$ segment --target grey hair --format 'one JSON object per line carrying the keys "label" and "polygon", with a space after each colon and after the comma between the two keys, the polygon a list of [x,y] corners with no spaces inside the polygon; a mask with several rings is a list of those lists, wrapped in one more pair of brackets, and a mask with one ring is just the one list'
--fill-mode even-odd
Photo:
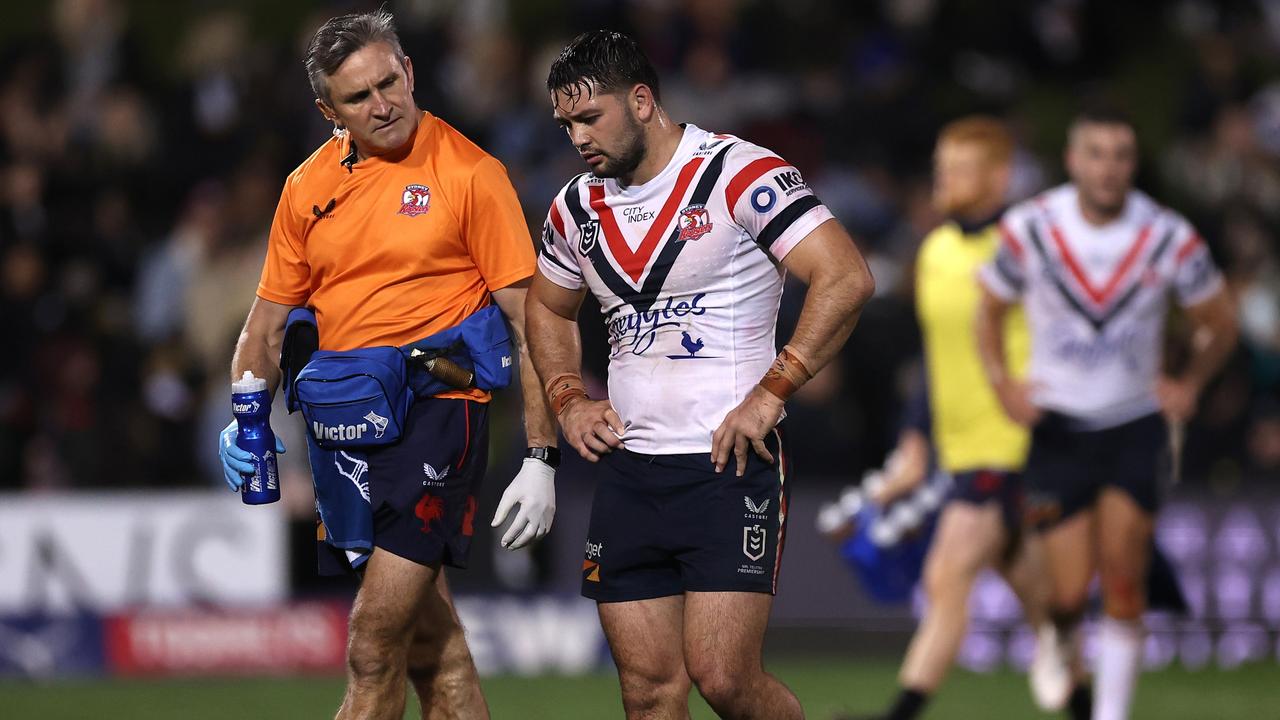
{"label": "grey hair", "polygon": [[399,58],[404,56],[392,14],[383,9],[374,12],[342,15],[328,20],[317,30],[308,47],[305,59],[305,66],[313,92],[318,99],[329,102],[326,78],[335,73],[348,57],[369,44],[383,42],[390,46]]}

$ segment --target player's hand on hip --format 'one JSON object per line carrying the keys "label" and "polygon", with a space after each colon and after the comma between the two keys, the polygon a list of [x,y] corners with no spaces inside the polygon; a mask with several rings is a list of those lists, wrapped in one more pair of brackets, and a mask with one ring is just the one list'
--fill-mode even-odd
{"label": "player's hand on hip", "polygon": [[518,504],[520,508],[513,521],[501,540],[502,546],[510,550],[518,549],[546,535],[552,526],[555,512],[554,468],[535,458],[525,458],[521,469],[503,493],[490,526],[497,527],[504,522],[512,509]]}
{"label": "player's hand on hip", "polygon": [[564,436],[575,450],[584,458],[592,462],[598,461],[600,456],[622,446],[623,423],[608,400],[591,400],[583,398],[572,402],[564,408],[559,419]]}
{"label": "player's hand on hip", "polygon": [[1186,422],[1194,413],[1197,405],[1200,389],[1194,382],[1184,379],[1177,379],[1162,375],[1156,382],[1155,393],[1162,413],[1168,421],[1175,423]]}
{"label": "player's hand on hip", "polygon": [[[239,491],[247,476],[252,476],[255,471],[253,462],[254,458],[253,454],[239,447],[236,443],[238,432],[238,422],[234,419],[220,432],[219,445],[219,454],[226,483],[232,491]],[[282,440],[277,434],[275,440],[277,454],[282,454],[286,451]]]}
{"label": "player's hand on hip", "polygon": [[1044,412],[1032,400],[1033,386],[1027,382],[1011,378],[999,384],[995,389],[998,398],[1007,416],[1016,423],[1024,427],[1031,428],[1039,422]]}
{"label": "player's hand on hip", "polygon": [[757,385],[739,405],[728,413],[720,425],[713,433],[711,458],[717,473],[722,471],[727,464],[731,453],[737,461],[736,476],[744,475],[747,463],[747,451],[749,447],[766,462],[772,464],[775,460],[764,444],[764,438],[776,426],[782,415],[784,404],[781,399]]}

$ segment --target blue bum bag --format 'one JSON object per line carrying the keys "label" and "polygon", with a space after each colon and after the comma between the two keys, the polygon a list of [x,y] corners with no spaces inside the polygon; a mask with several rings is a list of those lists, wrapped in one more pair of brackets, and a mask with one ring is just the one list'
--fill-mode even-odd
{"label": "blue bum bag", "polygon": [[404,353],[391,345],[343,351],[317,351],[293,382],[294,395],[311,434],[322,449],[366,448],[392,444],[400,439],[405,418],[414,398],[407,381],[408,374]]}
{"label": "blue bum bag", "polygon": [[418,362],[407,359],[411,350],[420,350],[425,358],[444,357],[474,373],[474,386],[482,390],[497,390],[510,384],[512,359],[509,336],[499,308],[492,305],[471,314],[461,324],[400,348],[384,346],[342,351],[316,351],[286,390],[288,408],[301,410],[310,433],[320,447],[327,450],[377,447],[396,443],[400,439],[406,417],[414,399],[457,389],[431,375]]}

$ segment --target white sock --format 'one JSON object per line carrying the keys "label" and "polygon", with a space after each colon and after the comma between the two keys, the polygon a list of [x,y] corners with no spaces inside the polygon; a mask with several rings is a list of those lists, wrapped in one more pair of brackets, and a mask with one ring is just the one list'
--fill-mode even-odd
{"label": "white sock", "polygon": [[1129,711],[1138,674],[1142,663],[1144,644],[1144,630],[1140,620],[1129,621],[1103,617],[1099,628],[1097,661],[1094,674],[1094,695],[1093,720],[1126,720],[1129,716]]}

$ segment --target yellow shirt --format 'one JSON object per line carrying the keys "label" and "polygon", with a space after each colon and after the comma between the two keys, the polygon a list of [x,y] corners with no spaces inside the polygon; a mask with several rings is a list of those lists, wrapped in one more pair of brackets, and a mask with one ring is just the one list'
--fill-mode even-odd
{"label": "yellow shirt", "polygon": [[[916,305],[923,336],[934,444],[942,467],[951,472],[985,469],[1018,470],[1024,465],[1029,443],[1029,433],[1006,416],[985,376],[979,356],[975,328],[975,319],[981,295],[976,277],[979,269],[993,257],[999,244],[999,228],[993,224],[972,235],[965,235],[957,223],[949,222],[933,230],[925,239],[917,260]],[[1021,377],[1026,371],[1030,348],[1029,335],[1020,305],[1009,311],[1004,330],[1006,359],[1011,372]]]}

